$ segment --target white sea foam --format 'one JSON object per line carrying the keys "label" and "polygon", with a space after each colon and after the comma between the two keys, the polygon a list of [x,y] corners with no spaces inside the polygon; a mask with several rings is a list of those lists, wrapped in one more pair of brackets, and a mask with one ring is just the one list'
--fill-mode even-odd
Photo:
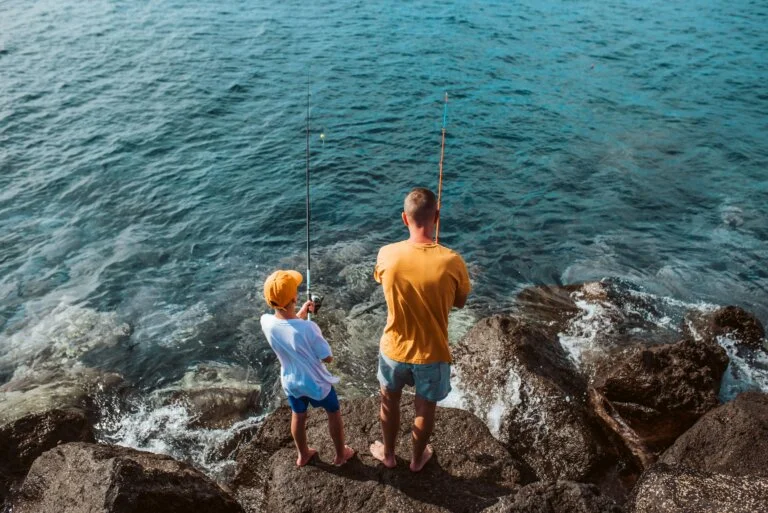
{"label": "white sea foam", "polygon": [[760,391],[768,393],[768,355],[762,350],[752,350],[738,347],[738,341],[726,336],[722,336],[717,339],[719,344],[725,349],[730,360],[727,368],[723,376],[720,391],[720,401],[725,402],[734,399],[739,393],[747,391]]}
{"label": "white sea foam", "polygon": [[264,415],[254,416],[236,423],[226,429],[210,429],[190,427],[195,417],[183,404],[179,403],[156,407],[151,401],[146,400],[124,411],[117,405],[104,405],[103,411],[109,411],[96,426],[100,441],[151,452],[169,455],[176,459],[190,463],[215,479],[225,480],[234,473],[235,463],[232,454],[228,454],[224,448],[241,432],[255,427],[263,419]]}

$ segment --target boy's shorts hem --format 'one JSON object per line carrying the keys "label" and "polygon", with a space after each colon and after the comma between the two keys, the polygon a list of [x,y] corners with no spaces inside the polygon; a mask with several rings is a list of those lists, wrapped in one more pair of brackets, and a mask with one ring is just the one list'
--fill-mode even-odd
{"label": "boy's shorts hem", "polygon": [[401,391],[405,385],[414,386],[416,394],[430,402],[438,402],[446,398],[451,391],[450,378],[450,364],[446,362],[441,362],[425,364],[416,364],[399,362],[391,359],[379,352],[379,362],[377,375],[380,385],[390,391],[397,392]]}
{"label": "boy's shorts hem", "polygon": [[310,404],[316,408],[323,408],[329,413],[334,413],[339,411],[340,407],[334,386],[332,386],[326,397],[320,400],[317,400],[304,396],[298,398],[291,395],[287,395],[289,405],[292,411],[299,414],[306,413],[307,409]]}

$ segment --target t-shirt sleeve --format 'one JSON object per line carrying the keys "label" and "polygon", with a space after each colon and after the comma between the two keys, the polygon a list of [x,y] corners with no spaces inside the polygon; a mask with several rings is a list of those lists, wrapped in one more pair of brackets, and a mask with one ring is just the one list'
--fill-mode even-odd
{"label": "t-shirt sleeve", "polygon": [[312,334],[310,342],[312,349],[316,357],[321,360],[333,355],[332,351],[328,342],[324,338],[320,329],[314,322],[309,321],[309,325],[311,329],[311,334]]}

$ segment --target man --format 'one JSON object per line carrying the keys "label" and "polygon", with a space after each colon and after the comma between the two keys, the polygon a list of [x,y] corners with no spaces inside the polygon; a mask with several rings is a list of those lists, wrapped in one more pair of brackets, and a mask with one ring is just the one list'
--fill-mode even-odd
{"label": "man", "polygon": [[434,242],[434,229],[439,217],[435,194],[424,188],[415,188],[405,197],[402,219],[411,234],[407,240],[381,247],[378,255],[374,277],[383,287],[388,309],[387,323],[380,343],[378,377],[381,387],[380,419],[382,428],[383,442],[377,441],[370,447],[371,454],[389,468],[396,467],[395,450],[400,421],[400,402],[402,389],[406,384],[415,387],[415,416],[412,429],[412,453],[410,468],[414,473],[420,471],[433,455],[433,449],[428,443],[433,430],[436,404],[450,393],[450,368],[451,358],[448,342],[448,313],[452,307],[463,308],[471,288],[465,262],[457,253]]}

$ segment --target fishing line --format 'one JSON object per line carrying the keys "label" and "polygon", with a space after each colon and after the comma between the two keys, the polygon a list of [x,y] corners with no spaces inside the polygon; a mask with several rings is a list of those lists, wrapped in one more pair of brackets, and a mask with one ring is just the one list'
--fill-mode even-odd
{"label": "fishing line", "polygon": [[[448,95],[446,90],[444,101],[444,112],[442,128],[442,133],[441,150],[439,164],[439,179],[438,188],[437,207],[438,213],[440,212],[443,177],[443,167],[444,157],[445,141],[447,121]],[[440,219],[439,215],[436,225],[435,238],[435,243],[438,243],[439,239]]]}
{"label": "fishing line", "polygon": [[[313,296],[311,292],[311,244],[310,231],[311,215],[310,192],[310,115],[310,84],[308,76],[307,81],[306,129],[306,222],[306,273],[307,295],[307,301],[315,301],[315,312],[318,311],[322,303],[323,297]],[[321,134],[321,138],[324,145],[324,134]],[[312,315],[308,313],[308,320]]]}

